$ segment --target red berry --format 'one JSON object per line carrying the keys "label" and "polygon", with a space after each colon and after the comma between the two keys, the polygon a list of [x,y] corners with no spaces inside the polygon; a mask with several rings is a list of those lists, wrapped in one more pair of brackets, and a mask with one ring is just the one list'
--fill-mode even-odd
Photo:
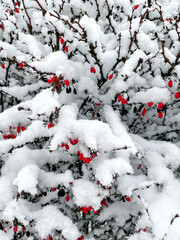
{"label": "red berry", "polygon": [[139,5],[135,5],[134,8],[134,10],[138,9]]}
{"label": "red berry", "polygon": [[74,139],[74,144],[76,145],[79,141],[78,137],[77,139]]}
{"label": "red berry", "polygon": [[48,81],[49,85],[51,82],[51,80],[49,78]]}
{"label": "red berry", "polygon": [[7,139],[7,136],[5,135],[2,136],[4,137],[2,138]]}
{"label": "red berry", "polygon": [[49,240],[53,240],[53,237],[51,236],[49,236]]}
{"label": "red berry", "polygon": [[161,112],[162,111],[158,112],[158,117],[161,118],[163,117],[163,113]]}
{"label": "red berry", "polygon": [[146,229],[142,229],[143,233],[144,232],[148,231]]}
{"label": "red berry", "polygon": [[17,8],[15,9],[16,13],[19,13],[19,10]]}
{"label": "red berry", "polygon": [[88,211],[91,211],[92,207],[90,205],[88,208]]}
{"label": "red berry", "polygon": [[69,80],[65,80],[64,82],[66,86],[69,86],[70,85]]}
{"label": "red berry", "polygon": [[63,44],[65,43],[63,42],[65,42],[63,38],[61,37],[60,39],[60,43]]}
{"label": "red berry", "polygon": [[118,95],[118,101],[120,102],[122,100],[122,96],[120,95]]}
{"label": "red berry", "polygon": [[168,85],[170,87],[174,86],[173,85],[173,84],[172,80],[169,80]]}
{"label": "red berry", "polygon": [[18,226],[14,226],[13,231],[16,233],[18,229]]}
{"label": "red berry", "polygon": [[113,74],[109,75],[109,79],[110,81],[113,77]]}
{"label": "red berry", "polygon": [[85,212],[83,213],[88,213],[88,210],[85,206],[83,210]]}
{"label": "red berry", "polygon": [[81,160],[83,160],[83,153],[80,153],[79,158]]}
{"label": "red berry", "polygon": [[70,198],[70,195],[67,195],[66,198],[66,202],[69,202]]}
{"label": "red berry", "polygon": [[148,107],[151,107],[153,104],[153,102],[148,102]]}
{"label": "red berry", "polygon": [[25,232],[26,232],[26,228],[23,228],[22,231]]}
{"label": "red berry", "polygon": [[4,70],[5,68],[5,66],[2,62],[1,66]]}
{"label": "red berry", "polygon": [[80,151],[77,151],[77,155],[79,156],[80,155]]}
{"label": "red berry", "polygon": [[176,99],[180,98],[180,92],[176,92],[174,96],[175,96]]}
{"label": "red berry", "polygon": [[66,144],[65,145],[66,150],[69,150],[69,146],[70,145]]}
{"label": "red berry", "polygon": [[70,142],[73,146],[74,145],[74,141],[71,139],[70,138]]}
{"label": "red berry", "polygon": [[22,131],[25,131],[26,129],[23,125],[21,128]]}
{"label": "red berry", "polygon": [[137,168],[138,170],[141,169],[141,163]]}
{"label": "red berry", "polygon": [[82,236],[81,235],[80,240],[83,240],[84,238],[84,236]]}
{"label": "red berry", "polygon": [[17,2],[15,2],[15,6],[17,6]]}
{"label": "red berry", "polygon": [[91,67],[90,71],[91,73],[95,73],[96,71],[94,67]]}
{"label": "red berry", "polygon": [[51,80],[53,83],[55,80],[55,76],[53,76]]}
{"label": "red berry", "polygon": [[63,143],[62,142],[61,147],[65,147],[65,143]]}
{"label": "red berry", "polygon": [[132,200],[128,197],[126,197],[126,201],[130,202]]}
{"label": "red berry", "polygon": [[158,109],[162,109],[163,107],[163,103],[162,102],[158,104]]}
{"label": "red berry", "polygon": [[86,158],[86,163],[89,164],[90,163],[92,159],[88,158]]}
{"label": "red berry", "polygon": [[122,106],[123,105],[127,103],[127,100],[125,100],[124,97],[121,101]]}
{"label": "red berry", "polygon": [[56,187],[55,187],[51,189],[53,190],[51,191],[56,191]]}
{"label": "red berry", "polygon": [[84,208],[79,206],[79,210],[82,211],[83,211]]}
{"label": "red berry", "polygon": [[21,127],[19,125],[17,128],[17,132],[20,133],[21,129]]}
{"label": "red berry", "polygon": [[144,116],[146,112],[146,108],[144,108],[142,112],[143,117]]}
{"label": "red berry", "polygon": [[93,213],[96,214],[99,212],[94,210],[93,209]]}
{"label": "red berry", "polygon": [[50,128],[54,127],[54,123],[53,125],[51,121],[48,125],[48,128]]}
{"label": "red berry", "polygon": [[24,67],[23,63],[19,63],[19,65],[22,69],[23,65]]}
{"label": "red berry", "polygon": [[65,46],[64,49],[65,52],[68,52],[68,47]]}
{"label": "red berry", "polygon": [[4,25],[1,26],[4,31]]}
{"label": "red berry", "polygon": [[100,106],[102,104],[98,103],[95,103],[96,106]]}
{"label": "red berry", "polygon": [[11,136],[12,139],[15,139],[16,137],[13,133]]}

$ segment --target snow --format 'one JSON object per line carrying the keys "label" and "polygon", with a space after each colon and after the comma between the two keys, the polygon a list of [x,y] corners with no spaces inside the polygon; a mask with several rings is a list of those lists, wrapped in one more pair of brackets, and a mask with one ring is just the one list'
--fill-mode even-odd
{"label": "snow", "polygon": [[76,240],[80,235],[80,234],[77,228],[68,217],[63,215],[60,211],[58,211],[57,207],[53,206],[47,206],[42,209],[36,212],[35,215],[36,224],[35,227],[36,231],[38,232],[40,237],[43,238],[47,237],[53,230],[57,229],[62,231],[62,235],[68,240]]}
{"label": "snow", "polygon": [[38,183],[39,167],[36,165],[28,165],[20,170],[17,176],[13,181],[13,184],[17,186],[18,188],[18,192],[20,192],[24,191],[29,193],[33,195],[35,195],[37,192],[37,187],[36,187]]}
{"label": "snow", "polygon": [[82,207],[86,206],[87,207],[91,206],[96,210],[98,210],[101,206],[101,204],[100,204],[103,198],[107,195],[107,191],[104,190],[104,191],[94,183],[91,182],[87,180],[81,179],[74,181],[74,184],[72,189],[73,193],[73,199],[76,205]]}

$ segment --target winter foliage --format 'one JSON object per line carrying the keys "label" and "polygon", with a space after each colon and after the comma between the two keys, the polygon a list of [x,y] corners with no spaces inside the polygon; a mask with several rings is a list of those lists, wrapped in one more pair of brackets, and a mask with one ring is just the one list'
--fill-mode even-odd
{"label": "winter foliage", "polygon": [[5,0],[0,0],[0,240],[113,240],[180,240],[180,235],[180,73],[180,2],[175,0]]}

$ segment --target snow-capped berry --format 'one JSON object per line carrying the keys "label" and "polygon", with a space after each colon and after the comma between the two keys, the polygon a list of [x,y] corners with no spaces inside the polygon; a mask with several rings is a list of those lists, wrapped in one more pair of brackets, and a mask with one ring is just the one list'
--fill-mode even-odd
{"label": "snow-capped berry", "polygon": [[122,97],[119,93],[118,98],[119,103],[122,99]]}
{"label": "snow-capped berry", "polygon": [[60,39],[60,43],[63,44],[65,43],[63,42],[65,42],[63,38],[61,37]]}
{"label": "snow-capped berry", "polygon": [[122,106],[123,105],[127,103],[127,100],[123,98],[121,101]]}
{"label": "snow-capped berry", "polygon": [[142,111],[142,112],[143,117],[146,113],[146,109],[145,107]]}
{"label": "snow-capped berry", "polygon": [[23,65],[24,67],[23,63],[19,63],[19,65],[22,69]]}
{"label": "snow-capped berry", "polygon": [[64,48],[65,53],[66,52],[68,52],[68,47],[66,45]]}
{"label": "snow-capped berry", "polygon": [[163,113],[161,112],[162,111],[158,112],[158,117],[161,118],[163,117]]}
{"label": "snow-capped berry", "polygon": [[176,99],[180,98],[180,92],[176,92],[174,96],[175,96]]}
{"label": "snow-capped berry", "polygon": [[1,66],[4,70],[5,68],[5,66],[2,62]]}
{"label": "snow-capped berry", "polygon": [[49,85],[51,82],[51,80],[49,78],[48,81]]}
{"label": "snow-capped berry", "polygon": [[66,86],[69,86],[70,85],[69,80],[65,80],[64,82]]}
{"label": "snow-capped berry", "polygon": [[16,13],[19,13],[19,10],[17,8],[15,9]]}
{"label": "snow-capped berry", "polygon": [[162,109],[163,107],[163,103],[162,102],[158,104],[158,109]]}
{"label": "snow-capped berry", "polygon": [[168,85],[170,87],[174,86],[173,85],[173,84],[172,80],[169,80]]}
{"label": "snow-capped berry", "polygon": [[18,226],[14,226],[13,231],[16,233],[18,230]]}
{"label": "snow-capped berry", "polygon": [[148,102],[148,107],[151,107],[153,104],[153,102]]}
{"label": "snow-capped berry", "polygon": [[135,5],[134,8],[134,10],[138,9],[139,5]]}
{"label": "snow-capped berry", "polygon": [[128,197],[126,197],[126,201],[130,202],[132,200]]}
{"label": "snow-capped berry", "polygon": [[110,74],[109,76],[109,80],[111,80],[113,78],[113,74]]}
{"label": "snow-capped berry", "polygon": [[27,129],[23,126],[21,126],[21,130],[24,131]]}
{"label": "snow-capped berry", "polygon": [[66,198],[66,202],[69,202],[70,198],[70,195],[67,195]]}
{"label": "snow-capped berry", "polygon": [[91,73],[95,73],[96,71],[94,67],[91,67],[90,71]]}

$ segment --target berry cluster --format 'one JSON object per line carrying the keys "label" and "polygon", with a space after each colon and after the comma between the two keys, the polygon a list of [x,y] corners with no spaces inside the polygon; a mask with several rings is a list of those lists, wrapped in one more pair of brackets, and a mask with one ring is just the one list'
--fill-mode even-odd
{"label": "berry cluster", "polygon": [[84,157],[83,153],[82,153],[79,151],[77,151],[77,155],[79,156],[79,160],[81,160],[87,164],[89,164],[97,155],[97,153],[96,152],[91,154],[91,157]]}
{"label": "berry cluster", "polygon": [[[60,42],[63,46],[65,43],[65,42],[63,38],[61,36],[60,41]],[[64,46],[64,51],[67,52],[68,52],[68,47],[66,46]]]}
{"label": "berry cluster", "polygon": [[[12,132],[12,126],[10,126],[8,134],[5,135],[4,133],[3,138],[6,139],[14,139],[18,136],[13,133]],[[18,126],[16,131],[18,132],[16,133],[21,133],[19,132],[24,131],[27,129],[23,126]]]}

